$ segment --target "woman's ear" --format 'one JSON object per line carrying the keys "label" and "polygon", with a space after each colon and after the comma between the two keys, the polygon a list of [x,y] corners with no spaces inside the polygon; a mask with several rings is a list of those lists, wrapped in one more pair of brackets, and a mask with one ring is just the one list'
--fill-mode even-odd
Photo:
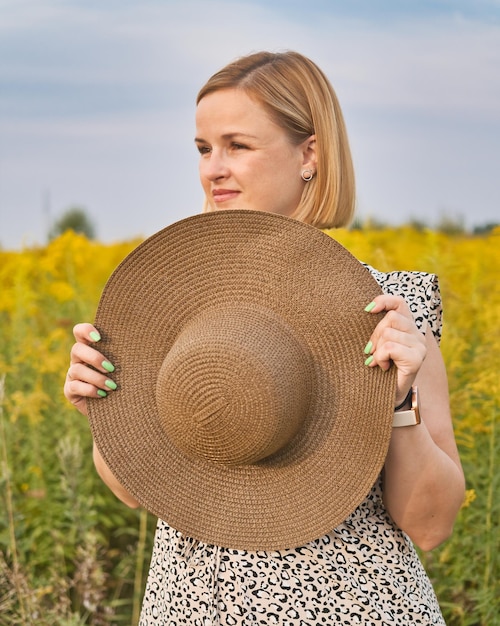
{"label": "woman's ear", "polygon": [[303,162],[302,164],[305,169],[308,169],[315,173],[317,169],[316,139],[316,135],[312,135],[303,142]]}

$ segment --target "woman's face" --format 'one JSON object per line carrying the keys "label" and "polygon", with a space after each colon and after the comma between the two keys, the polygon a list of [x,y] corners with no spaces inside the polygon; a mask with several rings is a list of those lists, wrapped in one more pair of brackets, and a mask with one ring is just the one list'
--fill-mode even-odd
{"label": "woman's face", "polygon": [[211,210],[236,209],[249,209],[291,215],[299,204],[305,183],[300,176],[304,169],[315,169],[314,136],[297,146],[292,145],[284,130],[273,122],[261,104],[249,97],[243,90],[227,89],[208,94],[198,103],[196,114],[196,135],[195,142],[200,153],[199,169],[201,182]]}

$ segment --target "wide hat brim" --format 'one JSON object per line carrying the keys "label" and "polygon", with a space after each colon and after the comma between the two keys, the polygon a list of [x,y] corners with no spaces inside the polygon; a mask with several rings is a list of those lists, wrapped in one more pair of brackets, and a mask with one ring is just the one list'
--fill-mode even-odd
{"label": "wide hat brim", "polygon": [[[103,339],[98,348],[117,366],[113,377],[119,387],[104,400],[89,400],[89,420],[97,447],[115,477],[146,509],[186,535],[207,543],[236,549],[269,550],[297,547],[324,535],[346,519],[365,498],[383,467],[390,439],[395,392],[395,367],[386,372],[365,366],[363,350],[381,316],[366,313],[363,308],[382,291],[368,270],[340,244],[316,228],[286,217],[255,211],[223,211],[192,216],[165,228],[139,245],[115,270],[102,293],[95,321]],[[234,303],[265,308],[290,328],[311,359],[313,387],[307,417],[291,443],[262,461],[231,466],[186,454],[167,434],[156,398],[156,387],[163,362],[187,324],[201,315],[209,316]]]}

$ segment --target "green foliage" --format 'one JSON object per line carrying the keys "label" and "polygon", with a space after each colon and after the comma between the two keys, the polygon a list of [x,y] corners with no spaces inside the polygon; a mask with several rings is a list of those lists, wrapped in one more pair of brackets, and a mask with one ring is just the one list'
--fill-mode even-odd
{"label": "green foliage", "polygon": [[466,232],[465,223],[463,216],[453,216],[446,213],[442,213],[436,225],[436,230],[444,234],[452,236],[461,235]]}
{"label": "green foliage", "polygon": [[135,244],[99,248],[104,264],[96,261],[95,244],[73,233],[67,233],[45,248],[19,253],[0,253],[0,618],[0,625],[46,626],[91,625],[130,623],[130,615],[137,615],[144,579],[135,575],[137,571],[147,571],[149,556],[144,545],[152,540],[154,520],[144,520],[144,513],[129,510],[110,493],[98,477],[92,463],[92,443],[87,421],[64,400],[62,389],[72,339],[71,326],[82,319],[91,319],[101,289],[111,270]]}
{"label": "green foliage", "polygon": [[[71,326],[78,321],[92,319],[99,295],[109,274],[137,242],[104,246],[68,231],[44,249],[0,253],[0,626],[63,626],[136,624],[151,550],[155,520],[143,511],[129,510],[106,489],[93,469],[91,437],[86,419],[67,404],[61,392],[72,341]],[[425,229],[407,227],[396,229],[335,231],[335,237],[359,258],[381,269],[419,269],[439,273],[444,302],[445,326],[442,348],[448,371],[454,425],[467,481],[467,499],[456,521],[454,534],[442,547],[421,556],[435,587],[448,626],[500,626],[500,474],[497,469],[500,450],[498,426],[500,387],[496,357],[500,353],[499,228],[481,237],[450,235]]]}
{"label": "green foliage", "polygon": [[90,239],[95,239],[95,228],[91,220],[83,208],[76,207],[72,207],[65,212],[53,225],[49,234],[49,241],[54,239],[69,230],[83,235]]}
{"label": "green foliage", "polygon": [[[134,585],[140,585],[141,589],[135,596],[140,596],[144,581],[135,581],[141,513],[127,509],[110,494],[98,478],[92,466],[91,441],[84,418],[79,418],[70,407],[61,406],[59,410],[39,421],[21,417],[13,424],[1,414],[2,464],[2,508],[7,514],[0,516],[0,624],[47,626],[73,624],[99,625],[120,622],[134,612]],[[141,559],[149,559],[142,546]],[[151,540],[152,523],[149,532]]]}
{"label": "green foliage", "polygon": [[475,226],[473,229],[473,234],[476,235],[485,235],[490,233],[496,228],[500,226],[499,222],[487,222],[487,223],[480,225]]}

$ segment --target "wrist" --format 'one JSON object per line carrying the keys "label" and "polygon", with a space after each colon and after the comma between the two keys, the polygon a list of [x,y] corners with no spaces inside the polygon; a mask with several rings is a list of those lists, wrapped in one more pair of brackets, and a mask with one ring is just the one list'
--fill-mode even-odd
{"label": "wrist", "polygon": [[[421,422],[419,407],[418,389],[416,386],[412,386],[409,393],[403,402],[395,407],[395,410],[393,420],[393,427],[414,426],[420,424],[420,420]],[[410,405],[408,409],[406,407],[409,399]]]}
{"label": "wrist", "polygon": [[411,387],[410,388],[404,400],[401,403],[396,405],[394,409],[395,412],[399,411],[403,409],[411,408],[413,389],[415,388]]}

